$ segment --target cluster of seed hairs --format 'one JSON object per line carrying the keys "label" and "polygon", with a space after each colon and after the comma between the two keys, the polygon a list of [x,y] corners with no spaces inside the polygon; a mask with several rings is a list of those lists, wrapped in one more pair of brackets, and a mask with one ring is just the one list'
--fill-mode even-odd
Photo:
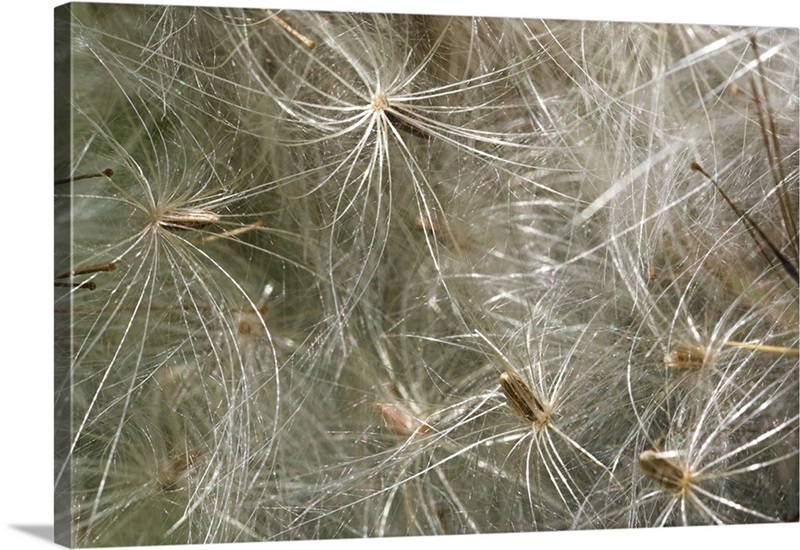
{"label": "cluster of seed hairs", "polygon": [[56,10],[60,61],[72,69],[57,112],[56,251],[56,540],[74,546],[201,543],[797,521],[798,514],[798,30],[788,29],[156,6],[76,4]]}

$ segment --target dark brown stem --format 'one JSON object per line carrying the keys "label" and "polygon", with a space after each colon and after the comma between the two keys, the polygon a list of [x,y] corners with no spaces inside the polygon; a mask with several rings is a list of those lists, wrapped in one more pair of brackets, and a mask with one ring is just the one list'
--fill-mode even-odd
{"label": "dark brown stem", "polygon": [[771,266],[773,263],[767,254],[755,233],[757,233],[764,242],[778,259],[785,271],[791,276],[795,283],[800,284],[800,276],[797,269],[788,259],[772,242],[756,223],[730,199],[715,179],[696,162],[691,162],[691,169],[700,172],[717,190],[729,206],[739,217],[758,249]]}
{"label": "dark brown stem", "polygon": [[108,178],[112,177],[114,173],[112,169],[107,169],[102,172],[98,173],[73,176],[61,179],[54,180],[55,185],[58,185],[77,181],[85,179],[104,177]]}

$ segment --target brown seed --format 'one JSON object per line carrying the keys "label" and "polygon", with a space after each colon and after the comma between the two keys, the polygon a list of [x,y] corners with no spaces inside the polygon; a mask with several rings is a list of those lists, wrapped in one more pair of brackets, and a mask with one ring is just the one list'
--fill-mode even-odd
{"label": "brown seed", "polygon": [[179,490],[185,487],[188,476],[203,453],[197,449],[193,449],[172,457],[167,462],[157,481],[159,488],[165,492],[169,492]]}
{"label": "brown seed", "polygon": [[220,216],[212,211],[197,209],[177,209],[166,212],[156,220],[159,226],[174,230],[199,229],[220,221]]}
{"label": "brown seed", "polygon": [[654,450],[646,450],[639,455],[639,466],[645,476],[662,486],[666,491],[677,494],[684,494],[688,489],[692,481],[691,474],[671,459],[664,457],[658,452]]}
{"label": "brown seed", "polygon": [[425,433],[429,430],[428,426],[414,417],[406,410],[398,404],[378,403],[376,409],[385,428],[394,435],[400,438],[406,439],[416,432]]}
{"label": "brown seed", "polygon": [[549,418],[549,411],[538,397],[529,387],[520,376],[513,372],[508,371],[501,374],[499,379],[501,387],[508,400],[508,404],[517,415],[525,421],[533,423],[534,427],[540,428],[546,424]]}
{"label": "brown seed", "polygon": [[702,368],[705,364],[706,360],[707,352],[705,348],[698,346],[684,344],[680,344],[663,357],[664,364],[669,368],[677,370],[698,369]]}

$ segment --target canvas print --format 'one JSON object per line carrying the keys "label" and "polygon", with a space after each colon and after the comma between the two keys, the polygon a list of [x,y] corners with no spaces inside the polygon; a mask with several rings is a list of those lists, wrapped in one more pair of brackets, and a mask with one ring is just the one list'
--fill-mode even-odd
{"label": "canvas print", "polygon": [[798,29],[514,18],[74,3],[55,9],[55,516],[57,543],[77,547],[354,538],[791,522],[798,521]]}

